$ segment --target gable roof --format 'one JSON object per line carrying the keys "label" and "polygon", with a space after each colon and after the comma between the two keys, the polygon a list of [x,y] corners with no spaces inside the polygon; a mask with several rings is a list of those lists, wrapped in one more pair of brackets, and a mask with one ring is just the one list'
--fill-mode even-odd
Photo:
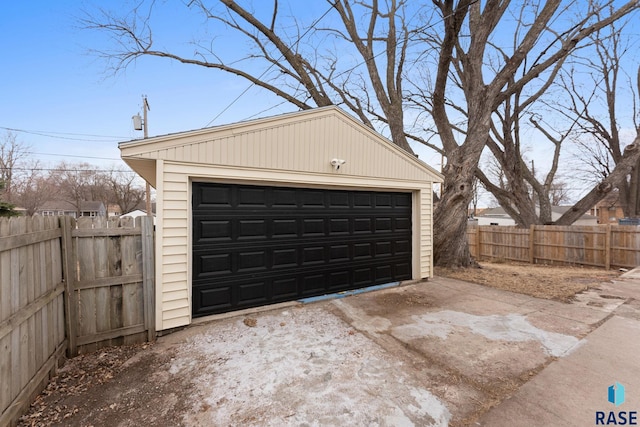
{"label": "gable roof", "polygon": [[[65,200],[51,200],[53,201],[48,201],[42,204],[38,211],[59,211],[76,212],[77,210],[76,206],[70,202]],[[104,204],[99,201],[80,201],[80,212],[99,212],[104,209]]]}
{"label": "gable roof", "polygon": [[346,159],[347,163],[339,172],[344,175],[437,182],[442,182],[443,178],[437,171],[357,120],[336,106],[330,106],[260,119],[119,143],[122,159],[155,187],[155,160],[206,164],[244,168],[276,169],[290,171],[325,173],[331,170],[329,163],[332,158]]}

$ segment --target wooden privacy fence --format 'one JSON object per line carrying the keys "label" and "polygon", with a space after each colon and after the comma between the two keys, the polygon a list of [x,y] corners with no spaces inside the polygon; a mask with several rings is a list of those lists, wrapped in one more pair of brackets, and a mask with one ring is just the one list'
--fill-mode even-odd
{"label": "wooden privacy fence", "polygon": [[130,217],[108,222],[105,218],[80,218],[77,222],[68,216],[0,219],[0,426],[14,424],[22,412],[45,386],[65,353],[72,356],[106,346],[142,342],[155,339],[153,290],[154,270],[152,218],[143,217],[135,225]]}
{"label": "wooden privacy fence", "polygon": [[607,268],[616,267],[633,268],[640,265],[640,227],[608,225],[594,226],[549,226],[535,225],[528,228],[497,226],[470,226],[467,230],[470,252],[477,260],[502,260],[531,263],[574,265],[582,265]]}
{"label": "wooden privacy fence", "polygon": [[61,243],[61,231],[57,218],[18,218],[0,220],[0,410],[0,426],[10,425],[48,382],[50,373],[57,368],[58,360],[64,355],[67,345],[65,334],[64,297],[65,284],[63,280]]}

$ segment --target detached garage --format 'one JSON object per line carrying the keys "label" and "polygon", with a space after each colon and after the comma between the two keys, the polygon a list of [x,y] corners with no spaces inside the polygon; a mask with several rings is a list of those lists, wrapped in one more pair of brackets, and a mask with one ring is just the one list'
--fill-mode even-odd
{"label": "detached garage", "polygon": [[156,248],[156,329],[161,330],[187,325],[195,317],[405,280],[428,278],[432,275],[432,185],[442,179],[436,171],[334,106],[268,118],[128,142],[119,144],[123,160],[155,187],[157,207]]}

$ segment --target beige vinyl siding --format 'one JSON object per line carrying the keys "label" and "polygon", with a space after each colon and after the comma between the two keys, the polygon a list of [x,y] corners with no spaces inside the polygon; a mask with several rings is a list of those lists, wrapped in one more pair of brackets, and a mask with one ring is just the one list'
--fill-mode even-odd
{"label": "beige vinyl siding", "polygon": [[420,265],[420,278],[427,278],[433,276],[432,235],[432,189],[428,188],[420,190],[420,207],[421,219],[419,227],[420,233],[420,238],[419,242],[420,246],[420,257],[419,261]]}
{"label": "beige vinyl siding", "polygon": [[[153,138],[161,141],[143,151],[145,145],[137,141],[129,147],[125,144],[121,147],[124,156],[152,158],[181,162],[190,162],[250,168],[275,169],[359,176],[413,180],[439,181],[437,174],[432,172],[422,163],[391,144],[385,139],[359,124],[350,117],[336,109],[326,109],[323,113],[296,120],[275,121],[267,129],[256,129],[252,125],[232,135],[212,128],[209,135],[199,133],[188,133],[177,139],[168,140],[175,146],[166,146],[163,139],[168,137]],[[335,173],[329,162],[332,158],[345,159],[348,163]]]}
{"label": "beige vinyl siding", "polygon": [[165,162],[162,179],[164,183],[162,208],[158,216],[162,218],[164,237],[156,252],[160,257],[162,265],[161,271],[162,281],[162,294],[161,299],[162,325],[163,329],[171,328],[188,324],[191,318],[189,285],[189,249],[189,220],[190,210],[188,204],[188,199],[190,192],[188,178],[184,173],[175,170],[172,164]]}

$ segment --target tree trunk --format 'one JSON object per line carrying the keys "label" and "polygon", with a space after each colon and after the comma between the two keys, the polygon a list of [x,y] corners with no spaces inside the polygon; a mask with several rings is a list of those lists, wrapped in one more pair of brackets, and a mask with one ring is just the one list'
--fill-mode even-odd
{"label": "tree trunk", "polygon": [[434,261],[435,265],[446,267],[467,267],[474,264],[469,251],[467,233],[467,214],[469,205],[473,197],[473,182],[475,167],[472,158],[463,158],[458,150],[455,157],[450,159],[443,172],[445,176],[442,195],[437,208],[434,213]]}
{"label": "tree trunk", "polygon": [[631,172],[630,194],[630,200],[632,208],[632,217],[640,217],[640,158]]}

